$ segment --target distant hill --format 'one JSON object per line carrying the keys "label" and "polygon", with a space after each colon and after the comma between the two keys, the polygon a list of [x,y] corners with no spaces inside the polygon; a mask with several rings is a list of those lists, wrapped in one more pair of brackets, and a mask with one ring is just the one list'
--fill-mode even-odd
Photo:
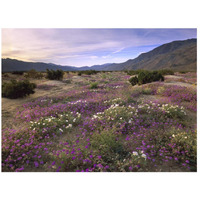
{"label": "distant hill", "polygon": [[110,66],[114,63],[105,63],[107,64],[98,65],[94,65],[90,67],[87,66],[83,67],[79,67],[78,70],[94,70],[99,71],[106,70],[107,66]]}
{"label": "distant hill", "polygon": [[136,58],[135,59],[131,59],[123,63],[109,63],[101,65],[96,65],[89,67],[85,66],[83,67],[63,66],[50,63],[34,62],[25,62],[13,59],[2,59],[2,72],[17,71],[27,71],[31,69],[34,69],[38,71],[44,71],[48,68],[49,69],[61,69],[67,71],[91,70],[106,71],[131,70],[142,69],[154,70],[163,69],[168,68],[166,69],[179,70],[184,70],[197,71],[197,39],[187,39],[189,40],[178,41],[174,41],[160,46],[146,53],[143,53]]}
{"label": "distant hill", "polygon": [[37,70],[38,71],[46,71],[46,69],[51,69],[55,70],[60,69],[67,71],[74,71],[78,69],[76,67],[68,66],[63,66],[50,63],[34,62],[26,62],[14,59],[10,59],[8,58],[6,59],[2,59],[2,72],[20,71],[27,71],[33,69]]}

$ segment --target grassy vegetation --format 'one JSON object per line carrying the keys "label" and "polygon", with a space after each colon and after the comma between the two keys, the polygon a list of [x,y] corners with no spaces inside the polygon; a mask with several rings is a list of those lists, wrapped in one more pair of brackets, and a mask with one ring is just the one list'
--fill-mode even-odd
{"label": "grassy vegetation", "polygon": [[[70,172],[126,172],[173,171],[197,171],[197,147],[196,114],[197,108],[196,73],[188,73],[184,74],[176,73],[173,80],[167,79],[161,82],[153,82],[133,87],[129,82],[130,76],[123,72],[108,72],[87,74],[80,76],[76,73],[70,72],[63,75],[62,86],[56,84],[52,81],[53,85],[47,85],[49,89],[46,91],[48,95],[35,98],[24,99],[23,104],[16,108],[15,112],[11,117],[15,128],[6,128],[2,130],[2,171],[37,171]],[[70,80],[70,86],[67,90],[64,88],[58,93],[52,92],[59,88],[64,87],[65,79]],[[9,74],[10,77],[3,77],[3,83],[6,83],[11,78],[15,76],[19,79],[26,75],[19,76],[15,74]],[[43,81],[36,93],[41,91],[41,88],[45,88],[45,82],[52,83],[48,80],[38,80]],[[3,120],[7,120],[3,112]]]}
{"label": "grassy vegetation", "polygon": [[95,83],[91,83],[90,85],[90,89],[94,89],[98,88],[98,83],[96,81]]}

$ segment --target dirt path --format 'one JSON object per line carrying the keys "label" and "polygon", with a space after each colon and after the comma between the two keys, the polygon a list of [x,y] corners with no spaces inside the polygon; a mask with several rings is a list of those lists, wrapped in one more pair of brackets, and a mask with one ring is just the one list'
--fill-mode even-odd
{"label": "dirt path", "polygon": [[189,83],[179,82],[164,82],[164,85],[176,85],[186,87],[195,87],[195,86]]}

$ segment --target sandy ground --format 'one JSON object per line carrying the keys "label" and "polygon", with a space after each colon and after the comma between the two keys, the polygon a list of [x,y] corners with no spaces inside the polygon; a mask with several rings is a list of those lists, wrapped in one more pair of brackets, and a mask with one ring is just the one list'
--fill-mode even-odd
{"label": "sandy ground", "polygon": [[176,85],[186,87],[197,87],[189,83],[179,82],[164,82],[164,85]]}
{"label": "sandy ground", "polygon": [[66,92],[72,89],[76,85],[72,84],[66,84],[63,79],[63,81],[47,80],[49,81],[37,81],[41,84],[51,85],[56,86],[49,90],[37,89],[36,87],[35,92],[35,93],[30,95],[25,98],[14,99],[2,98],[2,128],[12,128],[16,126],[14,117],[16,113],[16,110],[20,107],[25,103],[29,102],[40,97],[47,96],[55,96],[64,92]]}

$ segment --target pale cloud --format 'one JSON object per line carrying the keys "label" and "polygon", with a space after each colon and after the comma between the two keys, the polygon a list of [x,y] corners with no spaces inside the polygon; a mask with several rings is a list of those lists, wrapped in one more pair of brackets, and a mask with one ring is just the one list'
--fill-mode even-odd
{"label": "pale cloud", "polygon": [[97,56],[90,56],[91,59],[97,59],[99,57]]}
{"label": "pale cloud", "polygon": [[[127,58],[128,55],[130,59],[144,50],[143,46],[158,45],[175,40],[196,37],[196,29],[2,29],[2,57],[9,57],[27,61],[56,62],[56,64],[76,65],[79,66],[96,64],[96,62],[101,63],[108,61],[113,62],[118,59],[122,60]],[[138,49],[136,47],[140,47],[137,53],[132,54],[127,52],[128,48],[131,52],[133,48]]]}
{"label": "pale cloud", "polygon": [[103,60],[104,59],[112,57],[109,55],[105,55],[107,56],[102,56]]}
{"label": "pale cloud", "polygon": [[125,49],[124,47],[122,48],[121,48],[111,53],[114,53],[112,54],[118,53]]}

